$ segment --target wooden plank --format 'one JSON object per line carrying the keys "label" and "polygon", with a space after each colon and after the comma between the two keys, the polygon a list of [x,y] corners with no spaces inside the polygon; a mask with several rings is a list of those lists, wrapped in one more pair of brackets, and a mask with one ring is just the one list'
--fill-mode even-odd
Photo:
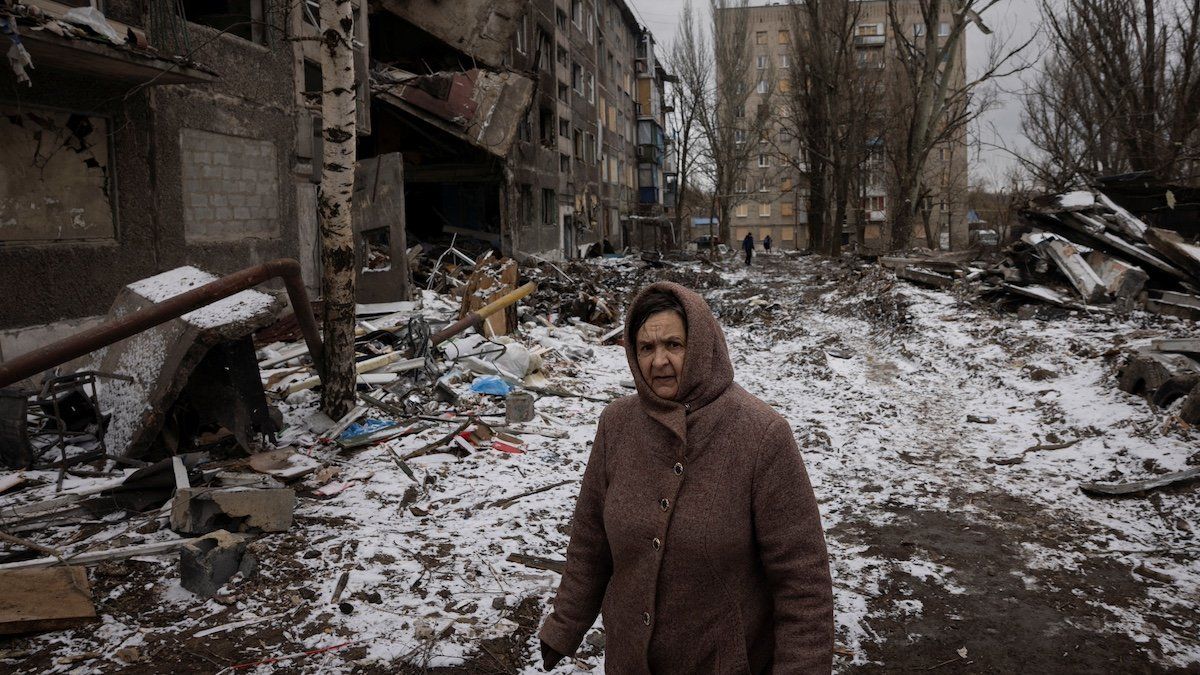
{"label": "wooden plank", "polygon": [[1127,241],[1120,237],[1106,231],[1104,224],[1081,213],[1060,214],[1063,218],[1052,214],[1035,213],[1030,215],[1037,226],[1063,236],[1076,243],[1099,249],[1111,255],[1142,266],[1152,268],[1161,273],[1182,281],[1186,281],[1190,278],[1185,272],[1152,252]]}
{"label": "wooden plank", "polygon": [[536,569],[546,570],[561,573],[565,570],[565,561],[514,553],[507,556],[507,561],[512,562]]}
{"label": "wooden plank", "polygon": [[1136,494],[1171,485],[1184,483],[1200,479],[1200,467],[1163,475],[1155,478],[1125,483],[1083,483],[1080,487],[1085,493],[1106,495],[1123,495]]}
{"label": "wooden plank", "polygon": [[1148,228],[1145,237],[1147,242],[1156,250],[1172,262],[1183,268],[1195,278],[1200,279],[1200,246],[1185,242],[1177,232],[1158,228]]}
{"label": "wooden plank", "polygon": [[1030,286],[1019,286],[1012,284],[1004,283],[1003,288],[1020,295],[1061,307],[1069,307],[1073,305],[1068,298],[1047,287],[1034,285]]}
{"label": "wooden plank", "polygon": [[1093,269],[1088,265],[1074,245],[1059,238],[1043,240],[1038,247],[1047,252],[1059,269],[1067,278],[1086,303],[1091,304],[1108,300],[1107,288]]}
{"label": "wooden plank", "polygon": [[0,565],[0,572],[15,570],[46,568],[68,563],[75,565],[81,565],[128,558],[143,555],[151,555],[172,552],[200,538],[187,538],[104,550],[85,552],[63,558],[51,557],[8,563]]}
{"label": "wooden plank", "polygon": [[96,620],[96,613],[86,572],[83,567],[59,567],[43,569],[0,570],[0,588],[4,589],[0,596],[0,635],[6,635],[66,629]]}
{"label": "wooden plank", "polygon": [[1200,310],[1200,296],[1193,295],[1171,291],[1162,291],[1160,301],[1170,303],[1176,305],[1189,307],[1195,309]]}
{"label": "wooden plank", "polygon": [[1191,353],[1200,354],[1200,338],[1193,338],[1191,339],[1159,339],[1153,340],[1151,344],[1153,349],[1162,352],[1182,353],[1189,354]]}
{"label": "wooden plank", "polygon": [[949,288],[953,285],[954,279],[950,277],[930,271],[918,269],[911,267],[908,267],[895,270],[897,277],[918,283],[938,288],[944,289]]}

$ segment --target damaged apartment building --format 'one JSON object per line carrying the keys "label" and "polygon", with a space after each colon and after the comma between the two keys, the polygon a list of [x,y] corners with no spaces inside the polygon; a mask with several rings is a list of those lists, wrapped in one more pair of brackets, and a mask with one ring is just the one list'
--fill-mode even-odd
{"label": "damaged apartment building", "polygon": [[410,243],[469,238],[508,254],[555,258],[574,257],[591,244],[654,246],[658,241],[665,208],[673,204],[672,177],[666,150],[664,88],[670,77],[656,61],[654,41],[623,0],[516,0],[443,4],[429,0],[380,0],[370,18],[374,129],[360,157],[400,152],[404,159],[406,229]]}
{"label": "damaged apartment building", "polygon": [[0,359],[11,359],[35,347],[99,323],[120,290],[129,282],[188,264],[223,274],[282,256],[308,260],[304,272],[310,287],[317,283],[315,191],[308,158],[297,140],[298,59],[294,40],[301,17],[286,0],[203,2],[188,0],[105,0],[101,2],[26,0],[22,3],[0,2],[0,41],[9,58],[0,72],[0,234],[0,284],[7,298],[0,313]]}
{"label": "damaged apartment building", "polygon": [[[136,0],[0,2],[0,35],[9,60],[0,74],[0,251],[0,281],[10,298],[0,315],[0,361],[98,323],[125,283],[186,264],[222,274],[282,256],[300,259],[310,291],[319,288],[320,250],[316,203],[321,147],[319,42],[318,2],[275,0]],[[674,203],[663,90],[670,78],[655,58],[655,42],[623,0],[473,0],[451,3],[428,0],[366,0],[355,4],[359,153],[356,212],[364,261],[377,249],[395,255],[414,245],[458,245],[556,259],[575,257],[590,244],[654,247],[671,239],[663,209]],[[397,300],[374,292],[380,283],[362,283],[362,302]],[[364,217],[359,198],[381,208]],[[397,272],[386,259],[379,269]]]}

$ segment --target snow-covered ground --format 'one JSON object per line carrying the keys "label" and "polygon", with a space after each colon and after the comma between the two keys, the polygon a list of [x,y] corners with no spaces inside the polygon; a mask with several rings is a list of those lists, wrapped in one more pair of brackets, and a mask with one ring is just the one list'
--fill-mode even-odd
{"label": "snow-covered ground", "polygon": [[[1190,324],[1140,316],[1117,320],[1076,315],[1053,321],[1019,321],[945,294],[894,283],[876,270],[864,276],[828,260],[761,255],[759,267],[724,270],[727,286],[705,292],[724,320],[738,382],[785,414],[793,425],[820,501],[832,558],[837,610],[838,670],[951,667],[955,670],[1163,670],[1200,667],[1200,566],[1195,529],[1200,507],[1196,486],[1120,500],[1096,500],[1077,489],[1081,481],[1134,479],[1180,469],[1197,460],[1196,433],[1168,423],[1171,415],[1115,388],[1115,356],[1120,349],[1195,330]],[[327,499],[305,496],[303,484],[293,531],[262,539],[260,575],[230,589],[238,597],[229,604],[199,600],[179,587],[172,559],[158,557],[94,570],[101,624],[0,644],[0,669],[27,663],[44,670],[152,672],[171,662],[205,670],[328,648],[281,662],[290,670],[393,672],[443,666],[462,672],[538,672],[534,632],[559,575],[506,560],[512,554],[561,559],[568,540],[568,522],[602,403],[571,397],[546,397],[536,403],[553,421],[526,427],[524,455],[486,449],[461,459],[443,453],[412,460],[413,480],[392,459],[452,430],[452,424],[350,454],[315,451],[349,487]],[[594,354],[577,360],[548,357],[543,371],[556,386],[605,400],[627,394],[629,376],[622,348],[589,343],[576,329],[537,327],[525,331],[525,342],[565,343]],[[305,423],[317,399],[308,391],[289,401],[284,442],[299,447],[317,446]],[[603,666],[602,632],[598,623],[578,657],[555,672],[595,672]],[[196,632],[237,621],[273,617],[238,629],[197,637]],[[347,580],[340,606],[329,601],[343,572]],[[127,522],[113,522],[103,531],[129,536]],[[1063,450],[1026,449],[1075,441]],[[550,487],[510,502],[501,500]]]}

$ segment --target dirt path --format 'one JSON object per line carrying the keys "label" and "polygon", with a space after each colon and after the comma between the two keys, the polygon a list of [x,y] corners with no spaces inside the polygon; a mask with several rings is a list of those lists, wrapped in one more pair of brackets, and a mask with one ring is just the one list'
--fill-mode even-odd
{"label": "dirt path", "polygon": [[[782,410],[793,421],[824,510],[837,586],[840,641],[854,656],[839,659],[842,668],[878,671],[945,669],[950,672],[1169,672],[1199,667],[1196,542],[1192,528],[1199,501],[1194,487],[1133,500],[1096,501],[1077,491],[1081,480],[1138,476],[1180,466],[1193,451],[1185,438],[1144,433],[1158,421],[1145,403],[1116,391],[1110,364],[1101,357],[1115,337],[1136,328],[1074,317],[1059,324],[1026,324],[955,304],[947,295],[903,289],[915,301],[901,322],[863,320],[863,308],[891,291],[866,282],[861,297],[820,289],[822,263],[811,259],[797,264],[772,261],[751,273],[747,284],[723,293],[729,298],[767,286],[780,305],[765,328],[749,320],[731,331],[731,350],[739,355],[738,380]],[[1079,441],[1064,450],[1023,452],[1032,445]],[[967,422],[967,414],[996,418],[991,425]],[[1025,456],[1021,465],[998,465],[990,460]]]}

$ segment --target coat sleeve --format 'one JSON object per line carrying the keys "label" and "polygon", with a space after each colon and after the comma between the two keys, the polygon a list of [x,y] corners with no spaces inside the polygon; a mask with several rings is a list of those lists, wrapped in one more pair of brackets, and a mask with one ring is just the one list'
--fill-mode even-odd
{"label": "coat sleeve", "polygon": [[604,423],[602,418],[583,478],[572,521],[571,534],[567,552],[565,569],[553,604],[554,608],[541,630],[540,637],[557,652],[568,656],[573,654],[598,616],[612,571],[611,554],[603,521],[604,500],[608,482],[605,462]]}
{"label": "coat sleeve", "polygon": [[791,429],[783,419],[777,419],[766,428],[754,472],[753,505],[754,532],[761,560],[773,594],[775,646],[773,673],[827,673],[831,671],[834,645],[832,587],[827,550],[816,499]]}

